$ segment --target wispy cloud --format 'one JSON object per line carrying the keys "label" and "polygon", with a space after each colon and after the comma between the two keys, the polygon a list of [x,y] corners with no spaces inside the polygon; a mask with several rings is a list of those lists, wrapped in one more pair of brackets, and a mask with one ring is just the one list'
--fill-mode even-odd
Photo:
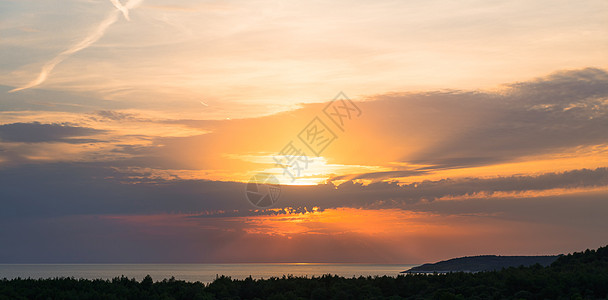
{"label": "wispy cloud", "polygon": [[85,38],[59,54],[44,65],[40,73],[36,79],[21,87],[10,90],[9,93],[27,89],[37,86],[46,81],[50,72],[60,63],[66,59],[71,55],[88,47],[94,43],[102,37],[110,26],[117,21],[119,13],[123,14],[127,20],[130,20],[128,10],[137,6],[144,0],[129,0],[124,6],[117,0],[110,0],[117,10],[113,12],[105,19]]}
{"label": "wispy cloud", "polygon": [[130,21],[129,12],[128,8],[122,5],[123,4],[119,2],[121,1],[115,0],[110,0],[115,7],[119,10],[128,21]]}

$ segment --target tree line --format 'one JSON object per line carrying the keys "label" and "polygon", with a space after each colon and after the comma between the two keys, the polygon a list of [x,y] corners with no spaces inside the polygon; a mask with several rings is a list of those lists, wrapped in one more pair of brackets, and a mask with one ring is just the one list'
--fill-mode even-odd
{"label": "tree line", "polygon": [[458,272],[445,274],[423,275],[375,276],[346,278],[329,274],[312,278],[288,276],[259,279],[248,278],[240,280],[224,276],[220,276],[210,284],[177,280],[173,278],[155,282],[149,275],[141,281],[124,277],[118,277],[111,280],[92,280],[68,278],[34,279],[0,279],[0,299],[161,299],[165,300],[174,299],[608,299],[608,246],[560,256],[551,266],[544,267],[538,264],[527,267],[513,267],[496,271],[469,273]]}

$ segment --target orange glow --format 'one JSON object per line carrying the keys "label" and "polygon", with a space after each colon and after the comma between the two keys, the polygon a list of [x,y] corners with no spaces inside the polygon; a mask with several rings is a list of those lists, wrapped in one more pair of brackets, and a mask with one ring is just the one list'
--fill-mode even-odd
{"label": "orange glow", "polygon": [[443,222],[428,222],[432,219],[439,219],[438,215],[394,209],[368,210],[370,209],[339,208],[310,213],[299,213],[283,215],[248,217],[245,222],[249,225],[245,232],[252,234],[256,234],[286,236],[290,236],[302,234],[321,235],[346,234],[355,234],[367,236],[392,236],[406,233],[427,234],[436,234],[440,232],[453,232],[454,228]]}
{"label": "orange glow", "polygon": [[308,213],[293,213],[273,216],[200,218],[196,215],[182,214],[135,216],[113,216],[103,218],[114,222],[118,222],[144,236],[156,236],[186,239],[195,243],[211,236],[216,240],[215,251],[200,256],[201,259],[213,259],[219,261],[242,261],[307,262],[349,262],[417,263],[465,255],[476,255],[485,253],[518,255],[525,251],[536,253],[553,253],[548,249],[563,244],[556,240],[556,234],[574,234],[583,241],[587,235],[560,226],[505,219],[495,213],[437,214],[426,212],[415,212],[396,209],[369,209],[340,208]]}

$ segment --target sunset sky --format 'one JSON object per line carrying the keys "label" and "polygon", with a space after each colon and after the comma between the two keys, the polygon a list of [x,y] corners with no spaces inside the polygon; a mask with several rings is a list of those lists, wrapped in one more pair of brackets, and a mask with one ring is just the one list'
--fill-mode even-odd
{"label": "sunset sky", "polygon": [[[3,0],[0,9],[0,263],[178,263],[289,262],[421,263],[467,255],[493,254],[510,255],[558,254],[608,245],[608,1],[363,1],[25,0]],[[258,174],[270,174],[281,183],[280,195],[271,207],[255,207],[246,196],[247,183]],[[298,161],[299,171],[277,163],[278,158]],[[327,134],[309,143],[314,128]]]}

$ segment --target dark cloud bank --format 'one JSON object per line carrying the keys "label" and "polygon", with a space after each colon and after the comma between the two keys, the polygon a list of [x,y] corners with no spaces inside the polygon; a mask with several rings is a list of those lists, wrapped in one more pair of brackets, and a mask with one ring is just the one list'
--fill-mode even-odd
{"label": "dark cloud bank", "polygon": [[[77,164],[54,164],[50,165],[33,165],[1,170],[0,177],[3,187],[0,191],[3,208],[0,213],[3,218],[78,215],[116,215],[178,213],[198,214],[202,217],[241,216],[277,213],[272,211],[260,212],[246,200],[244,183],[194,180],[177,180],[133,183],[129,175],[101,166]],[[407,209],[413,204],[449,196],[463,196],[485,193],[490,197],[497,192],[539,191],[560,188],[568,189],[577,188],[603,187],[608,185],[608,168],[598,168],[593,170],[584,169],[558,173],[550,173],[537,176],[516,176],[485,179],[473,178],[426,181],[404,185],[393,183],[381,182],[364,185],[348,181],[338,186],[327,184],[312,186],[282,186],[281,196],[274,208],[298,208],[309,211],[315,206],[322,209],[343,207],[364,208],[396,208]]]}
{"label": "dark cloud bank", "polygon": [[87,143],[98,142],[94,139],[84,139],[79,137],[91,136],[97,134],[104,133],[105,131],[90,128],[75,126],[68,124],[42,124],[38,122],[34,122],[30,123],[16,123],[0,125],[0,142],[22,142],[29,143],[52,142],[75,143]]}

